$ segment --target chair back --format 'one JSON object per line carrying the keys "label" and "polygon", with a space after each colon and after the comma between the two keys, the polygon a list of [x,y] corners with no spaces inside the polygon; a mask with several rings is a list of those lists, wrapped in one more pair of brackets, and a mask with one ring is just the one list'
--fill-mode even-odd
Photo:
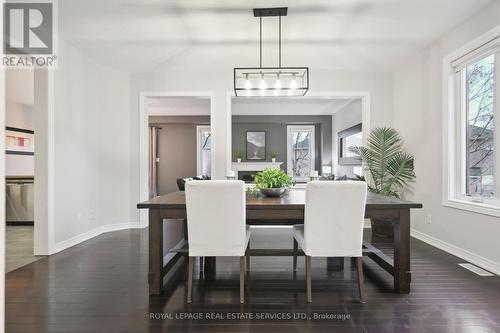
{"label": "chair back", "polygon": [[185,183],[189,252],[189,256],[244,256],[246,241],[246,218],[245,209],[246,199],[244,182],[236,180],[200,180],[198,181],[189,181]]}
{"label": "chair back", "polygon": [[179,191],[185,191],[185,185],[187,181],[192,180],[189,178],[178,178],[176,181],[177,186]]}
{"label": "chair back", "polygon": [[362,246],[363,228],[367,189],[366,181],[316,181],[307,183],[306,190],[306,200],[304,226],[305,253],[312,256],[319,256],[358,257],[362,255]]}

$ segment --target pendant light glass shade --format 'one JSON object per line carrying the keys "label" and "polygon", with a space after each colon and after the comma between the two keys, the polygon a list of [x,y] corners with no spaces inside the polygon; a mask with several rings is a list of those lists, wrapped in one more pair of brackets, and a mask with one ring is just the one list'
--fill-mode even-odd
{"label": "pendant light glass shade", "polygon": [[266,97],[281,96],[304,96],[309,87],[309,71],[307,67],[278,67],[274,68],[268,67],[262,68],[234,68],[234,90],[236,96],[262,96]]}

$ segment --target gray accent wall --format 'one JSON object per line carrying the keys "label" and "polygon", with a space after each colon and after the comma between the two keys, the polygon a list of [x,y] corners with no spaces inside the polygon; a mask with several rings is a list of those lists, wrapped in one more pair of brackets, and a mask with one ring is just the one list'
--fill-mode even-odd
{"label": "gray accent wall", "polygon": [[287,125],[315,125],[316,157],[315,168],[321,172],[321,165],[331,165],[332,161],[332,116],[261,116],[263,115],[251,116],[238,115],[232,117],[232,155],[233,161],[236,161],[235,150],[240,150],[243,156],[242,161],[246,161],[246,131],[266,131],[266,161],[271,161],[270,153],[274,151],[278,153],[277,162],[283,162],[282,168],[285,172],[287,168]]}
{"label": "gray accent wall", "polygon": [[178,190],[176,182],[177,178],[192,177],[197,175],[196,126],[201,125],[209,125],[210,120],[210,116],[149,116],[149,125],[156,125],[160,127],[158,142],[158,153],[160,160],[158,167],[158,194],[161,195],[176,191]]}

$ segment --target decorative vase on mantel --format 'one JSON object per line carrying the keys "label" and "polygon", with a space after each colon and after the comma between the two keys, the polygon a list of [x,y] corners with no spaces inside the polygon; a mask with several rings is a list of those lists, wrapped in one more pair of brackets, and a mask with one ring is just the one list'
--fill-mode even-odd
{"label": "decorative vase on mantel", "polygon": [[237,163],[241,163],[243,154],[242,154],[241,150],[237,150],[235,151],[235,155],[237,162]]}
{"label": "decorative vase on mantel", "polygon": [[276,151],[272,151],[270,155],[272,163],[276,163],[276,159],[278,156],[277,152]]}

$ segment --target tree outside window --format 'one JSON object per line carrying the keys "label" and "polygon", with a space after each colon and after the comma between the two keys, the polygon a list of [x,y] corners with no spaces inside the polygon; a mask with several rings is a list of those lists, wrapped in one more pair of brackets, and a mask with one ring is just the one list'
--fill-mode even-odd
{"label": "tree outside window", "polygon": [[494,141],[495,107],[494,103],[495,81],[495,55],[491,55],[482,59],[467,66],[466,71],[466,101],[467,115],[466,158],[467,172],[466,179],[466,194],[471,195],[480,195],[486,197],[490,197],[495,195],[495,148]]}

